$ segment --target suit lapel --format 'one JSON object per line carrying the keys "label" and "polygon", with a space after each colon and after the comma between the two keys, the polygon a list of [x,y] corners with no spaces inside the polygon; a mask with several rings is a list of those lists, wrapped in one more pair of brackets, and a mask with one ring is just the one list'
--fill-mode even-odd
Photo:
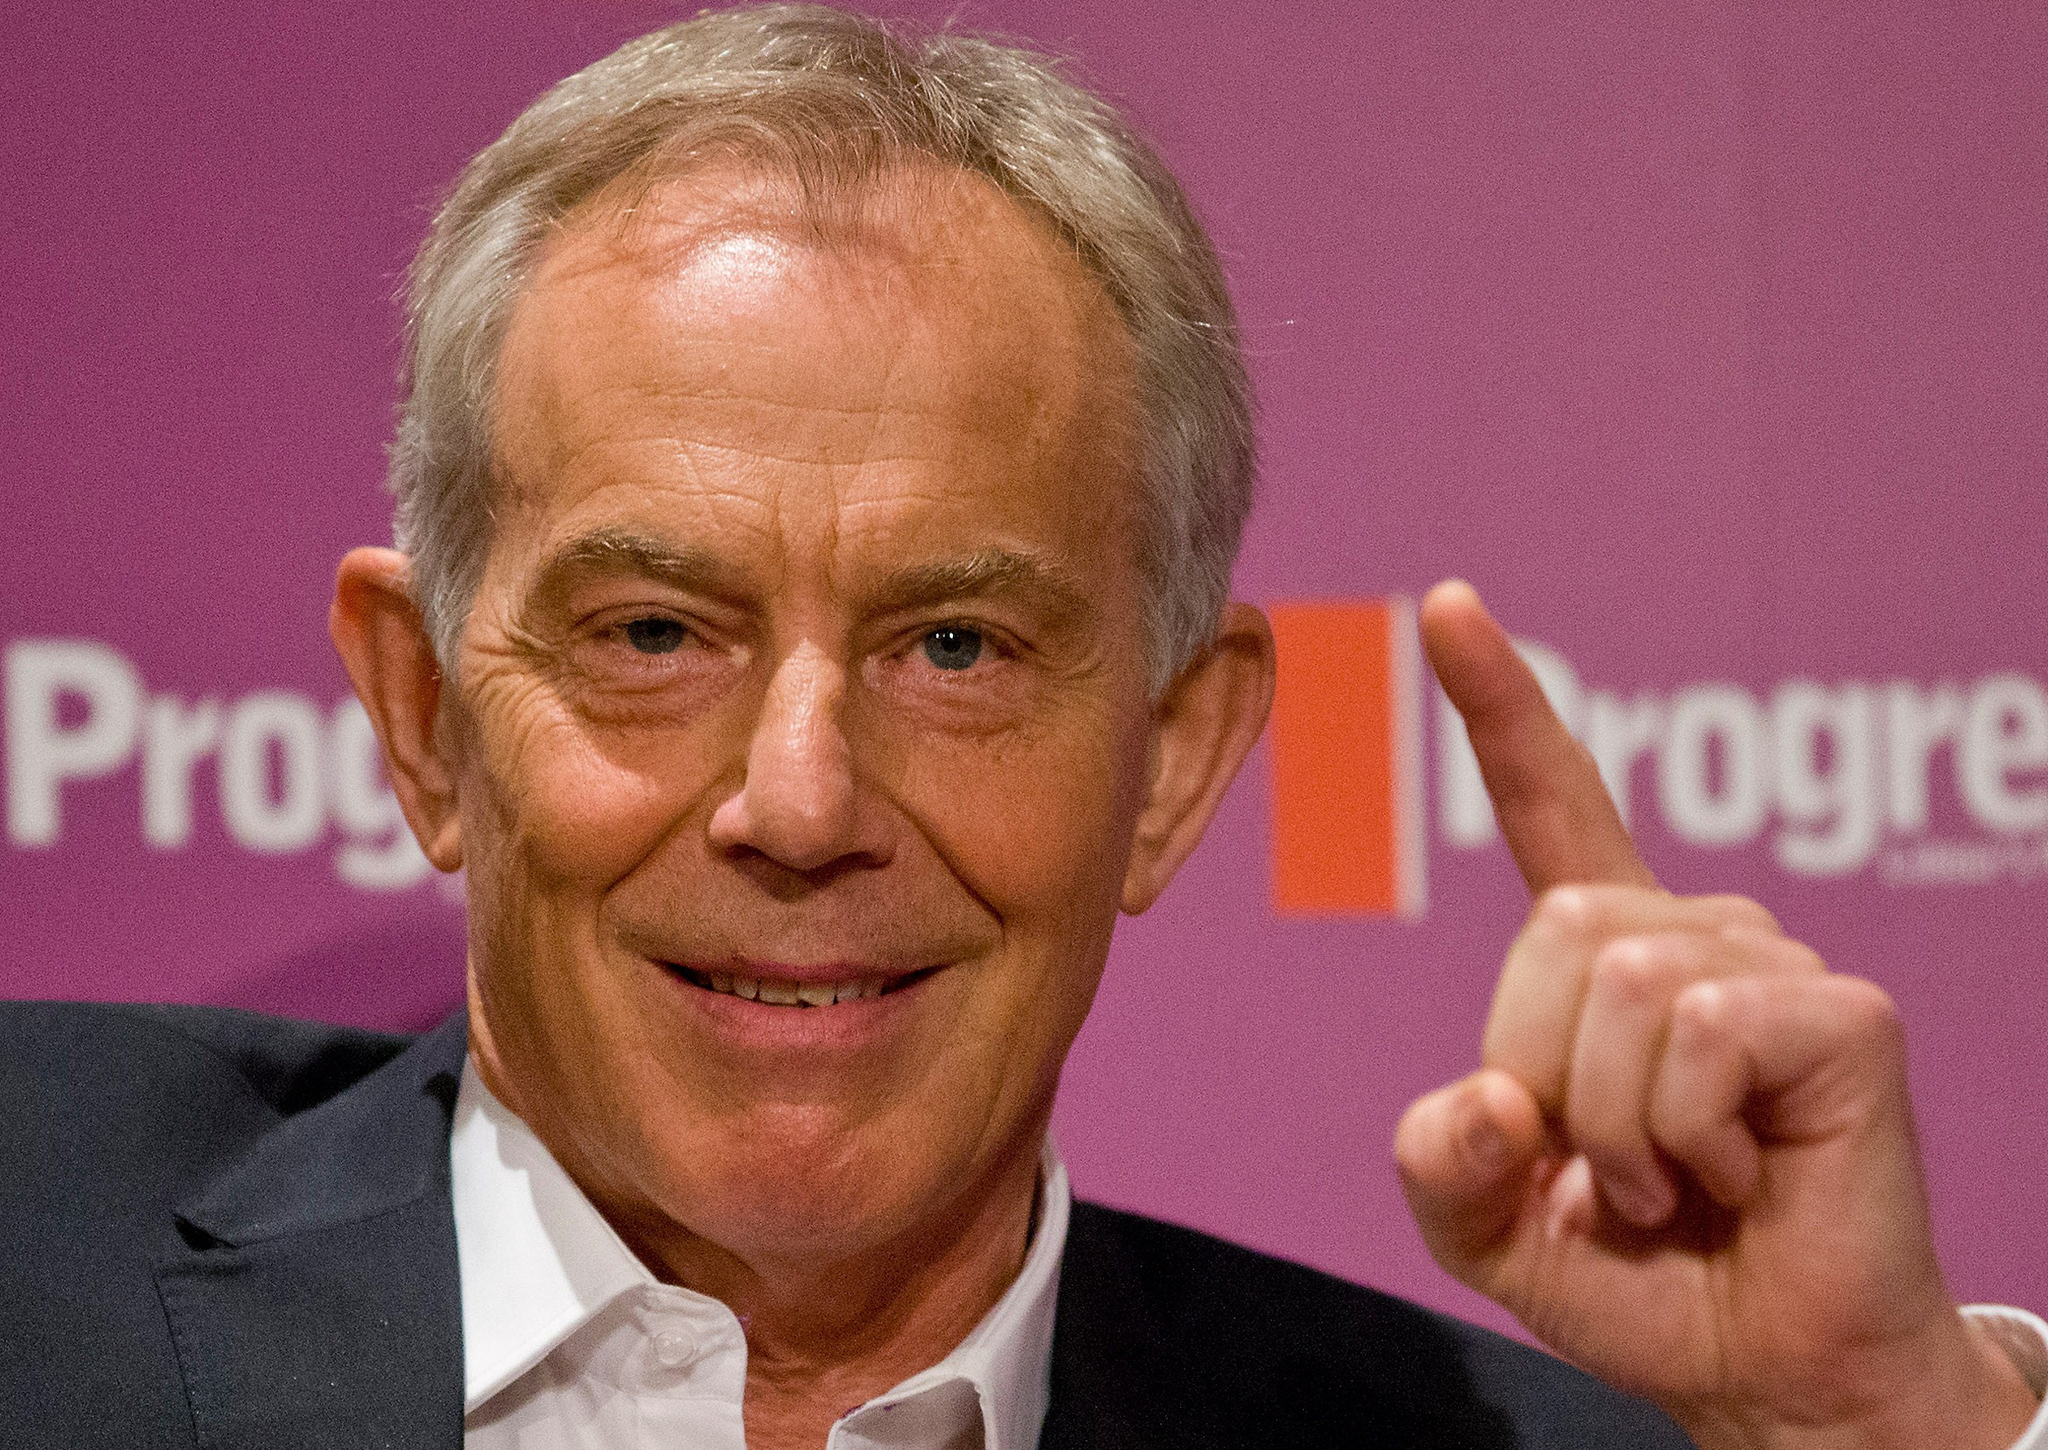
{"label": "suit lapel", "polygon": [[156,1265],[158,1286],[184,1376],[197,1440],[203,1450],[254,1450],[376,1446],[407,1450],[458,1450],[462,1436],[462,1360],[459,1279],[448,1173],[449,1122],[466,1044],[466,1019],[459,1013],[384,1066],[323,1104],[281,1122],[177,1214],[178,1238]]}
{"label": "suit lapel", "polygon": [[1190,1407],[1200,1397],[1167,1330],[1149,1311],[1153,1298],[1123,1242],[1105,1231],[1098,1208],[1076,1202],[1064,1252],[1054,1328],[1048,1410],[1038,1450],[1202,1450],[1219,1444],[1213,1427]]}

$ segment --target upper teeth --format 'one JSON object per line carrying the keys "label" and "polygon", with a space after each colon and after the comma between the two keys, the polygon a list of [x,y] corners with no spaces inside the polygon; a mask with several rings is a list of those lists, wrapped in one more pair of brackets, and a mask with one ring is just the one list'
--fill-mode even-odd
{"label": "upper teeth", "polygon": [[713,990],[775,1005],[814,1007],[882,995],[889,979],[879,977],[836,982],[814,981],[801,982],[785,979],[761,979],[716,972],[706,974]]}

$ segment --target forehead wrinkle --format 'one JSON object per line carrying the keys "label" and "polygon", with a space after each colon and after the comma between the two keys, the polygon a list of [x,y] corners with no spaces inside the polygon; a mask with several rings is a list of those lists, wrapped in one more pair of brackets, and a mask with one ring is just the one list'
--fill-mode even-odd
{"label": "forehead wrinkle", "polygon": [[679,456],[710,455],[714,457],[844,471],[895,464],[927,464],[934,460],[929,452],[882,452],[871,449],[856,457],[836,458],[819,456],[815,453],[796,455],[777,453],[760,444],[715,442],[703,439],[689,439],[678,450]]}
{"label": "forehead wrinkle", "polygon": [[[678,480],[651,472],[634,456],[652,448],[701,496],[714,496],[721,492],[681,441],[652,433],[629,439],[605,435],[557,436],[538,458],[518,459],[519,450],[500,447],[492,478],[493,492],[505,505],[526,515],[545,514],[550,497],[580,477],[602,491],[619,488],[641,491],[652,487],[673,488]],[[628,569],[636,552],[652,559],[659,549],[641,551],[623,548],[608,555],[601,546],[565,560],[559,548],[542,565],[536,576],[557,566],[589,572],[597,568]],[[630,530],[601,525],[579,531],[564,548],[586,541],[612,538],[623,544],[631,540],[661,545],[652,535],[636,535]]]}
{"label": "forehead wrinkle", "polygon": [[[528,452],[537,441],[550,471],[569,472],[589,450],[619,446],[618,414],[603,407],[606,398],[628,399],[641,442],[672,444],[674,456],[687,461],[692,453],[750,456],[764,461],[813,464],[890,463],[930,458],[930,450],[892,449],[886,440],[906,424],[976,444],[1003,437],[1007,412],[1020,421],[1034,450],[1042,450],[1080,421],[1058,419],[1036,377],[1012,378],[998,390],[934,399],[896,385],[907,373],[902,347],[891,341],[872,349],[881,374],[857,398],[836,398],[797,388],[782,396],[707,375],[579,378],[550,367],[520,392],[538,429],[500,428],[500,455]],[[777,418],[831,420],[847,425],[836,439],[828,430],[805,452],[777,451],[763,445],[783,430],[772,421]],[[740,341],[732,350],[774,357],[775,348],[752,348]]]}

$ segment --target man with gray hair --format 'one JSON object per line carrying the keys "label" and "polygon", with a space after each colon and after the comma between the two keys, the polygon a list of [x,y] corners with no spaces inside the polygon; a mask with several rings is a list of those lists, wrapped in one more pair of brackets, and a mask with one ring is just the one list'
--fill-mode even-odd
{"label": "man with gray hair", "polygon": [[355,550],[340,566],[332,629],[427,856],[468,879],[467,1010],[413,1042],[190,1009],[18,1007],[4,1015],[9,1181],[0,1206],[14,1251],[0,1302],[9,1442],[42,1445],[1048,1449],[1092,1446],[2037,1447],[2043,1345],[2018,1311],[1956,1310],[1933,1257],[1894,1012],[1874,986],[1829,972],[1750,901],[1669,896],[1649,878],[1586,760],[1468,587],[1440,585],[1424,606],[1425,645],[1470,734],[1536,907],[1508,956],[1478,1072],[1414,1105],[1396,1147],[1418,1221],[1436,1254],[1580,1368],[1406,1304],[1176,1228],[1075,1202],[1045,1135],[1061,1064],[1094,995],[1117,914],[1147,910],[1192,849],[1266,719],[1274,646],[1259,611],[1226,598],[1254,465],[1249,394],[1221,269],[1173,179],[1123,122],[1040,57],[952,32],[915,36],[825,8],[774,6],[712,13],[639,40],[554,88],[468,166],[411,274],[409,392],[392,461],[399,548]]}

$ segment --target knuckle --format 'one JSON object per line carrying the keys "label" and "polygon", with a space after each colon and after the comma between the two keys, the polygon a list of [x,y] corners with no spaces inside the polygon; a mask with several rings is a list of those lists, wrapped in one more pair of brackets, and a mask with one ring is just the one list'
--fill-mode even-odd
{"label": "knuckle", "polygon": [[1606,944],[1597,955],[1591,969],[1593,992],[1626,1007],[1640,1005],[1654,1000],[1668,992],[1673,978],[1679,969],[1669,945],[1650,938],[1625,938]]}
{"label": "knuckle", "polygon": [[1649,897],[1663,898],[1664,893],[1641,887],[1600,883],[1576,882],[1549,887],[1537,897],[1532,907],[1531,921],[1541,929],[1564,938],[1581,939],[1612,934],[1631,913],[1641,914],[1643,900]]}
{"label": "knuckle", "polygon": [[1726,1035],[1730,1030],[1739,995],[1737,984],[1718,980],[1707,980],[1691,984],[1677,995],[1671,1006],[1671,1032],[1676,1037],[1682,1037],[1688,1045],[1704,1044]]}
{"label": "knuckle", "polygon": [[1789,973],[1818,976],[1827,974],[1828,968],[1819,953],[1804,943],[1786,938],[1776,949],[1775,954],[1781,967]]}
{"label": "knuckle", "polygon": [[1880,986],[1861,978],[1842,976],[1830,979],[1830,987],[1836,999],[1835,1010],[1842,1022],[1859,1038],[1878,1044],[1903,1047],[1904,1031],[1903,1020],[1896,1003]]}
{"label": "knuckle", "polygon": [[1595,908],[1591,892],[1581,884],[1548,887],[1535,901],[1531,914],[1531,923],[1538,929],[1555,937],[1570,938],[1585,936],[1596,927]]}
{"label": "knuckle", "polygon": [[1711,907],[1721,919],[1723,925],[1741,927],[1776,935],[1782,933],[1782,927],[1773,913],[1754,899],[1732,894],[1703,897],[1703,903]]}
{"label": "knuckle", "polygon": [[1796,975],[1824,975],[1827,970],[1825,963],[1810,946],[1774,931],[1766,933],[1748,924],[1724,924],[1712,937],[1737,957],[1748,971],[1760,974]]}

